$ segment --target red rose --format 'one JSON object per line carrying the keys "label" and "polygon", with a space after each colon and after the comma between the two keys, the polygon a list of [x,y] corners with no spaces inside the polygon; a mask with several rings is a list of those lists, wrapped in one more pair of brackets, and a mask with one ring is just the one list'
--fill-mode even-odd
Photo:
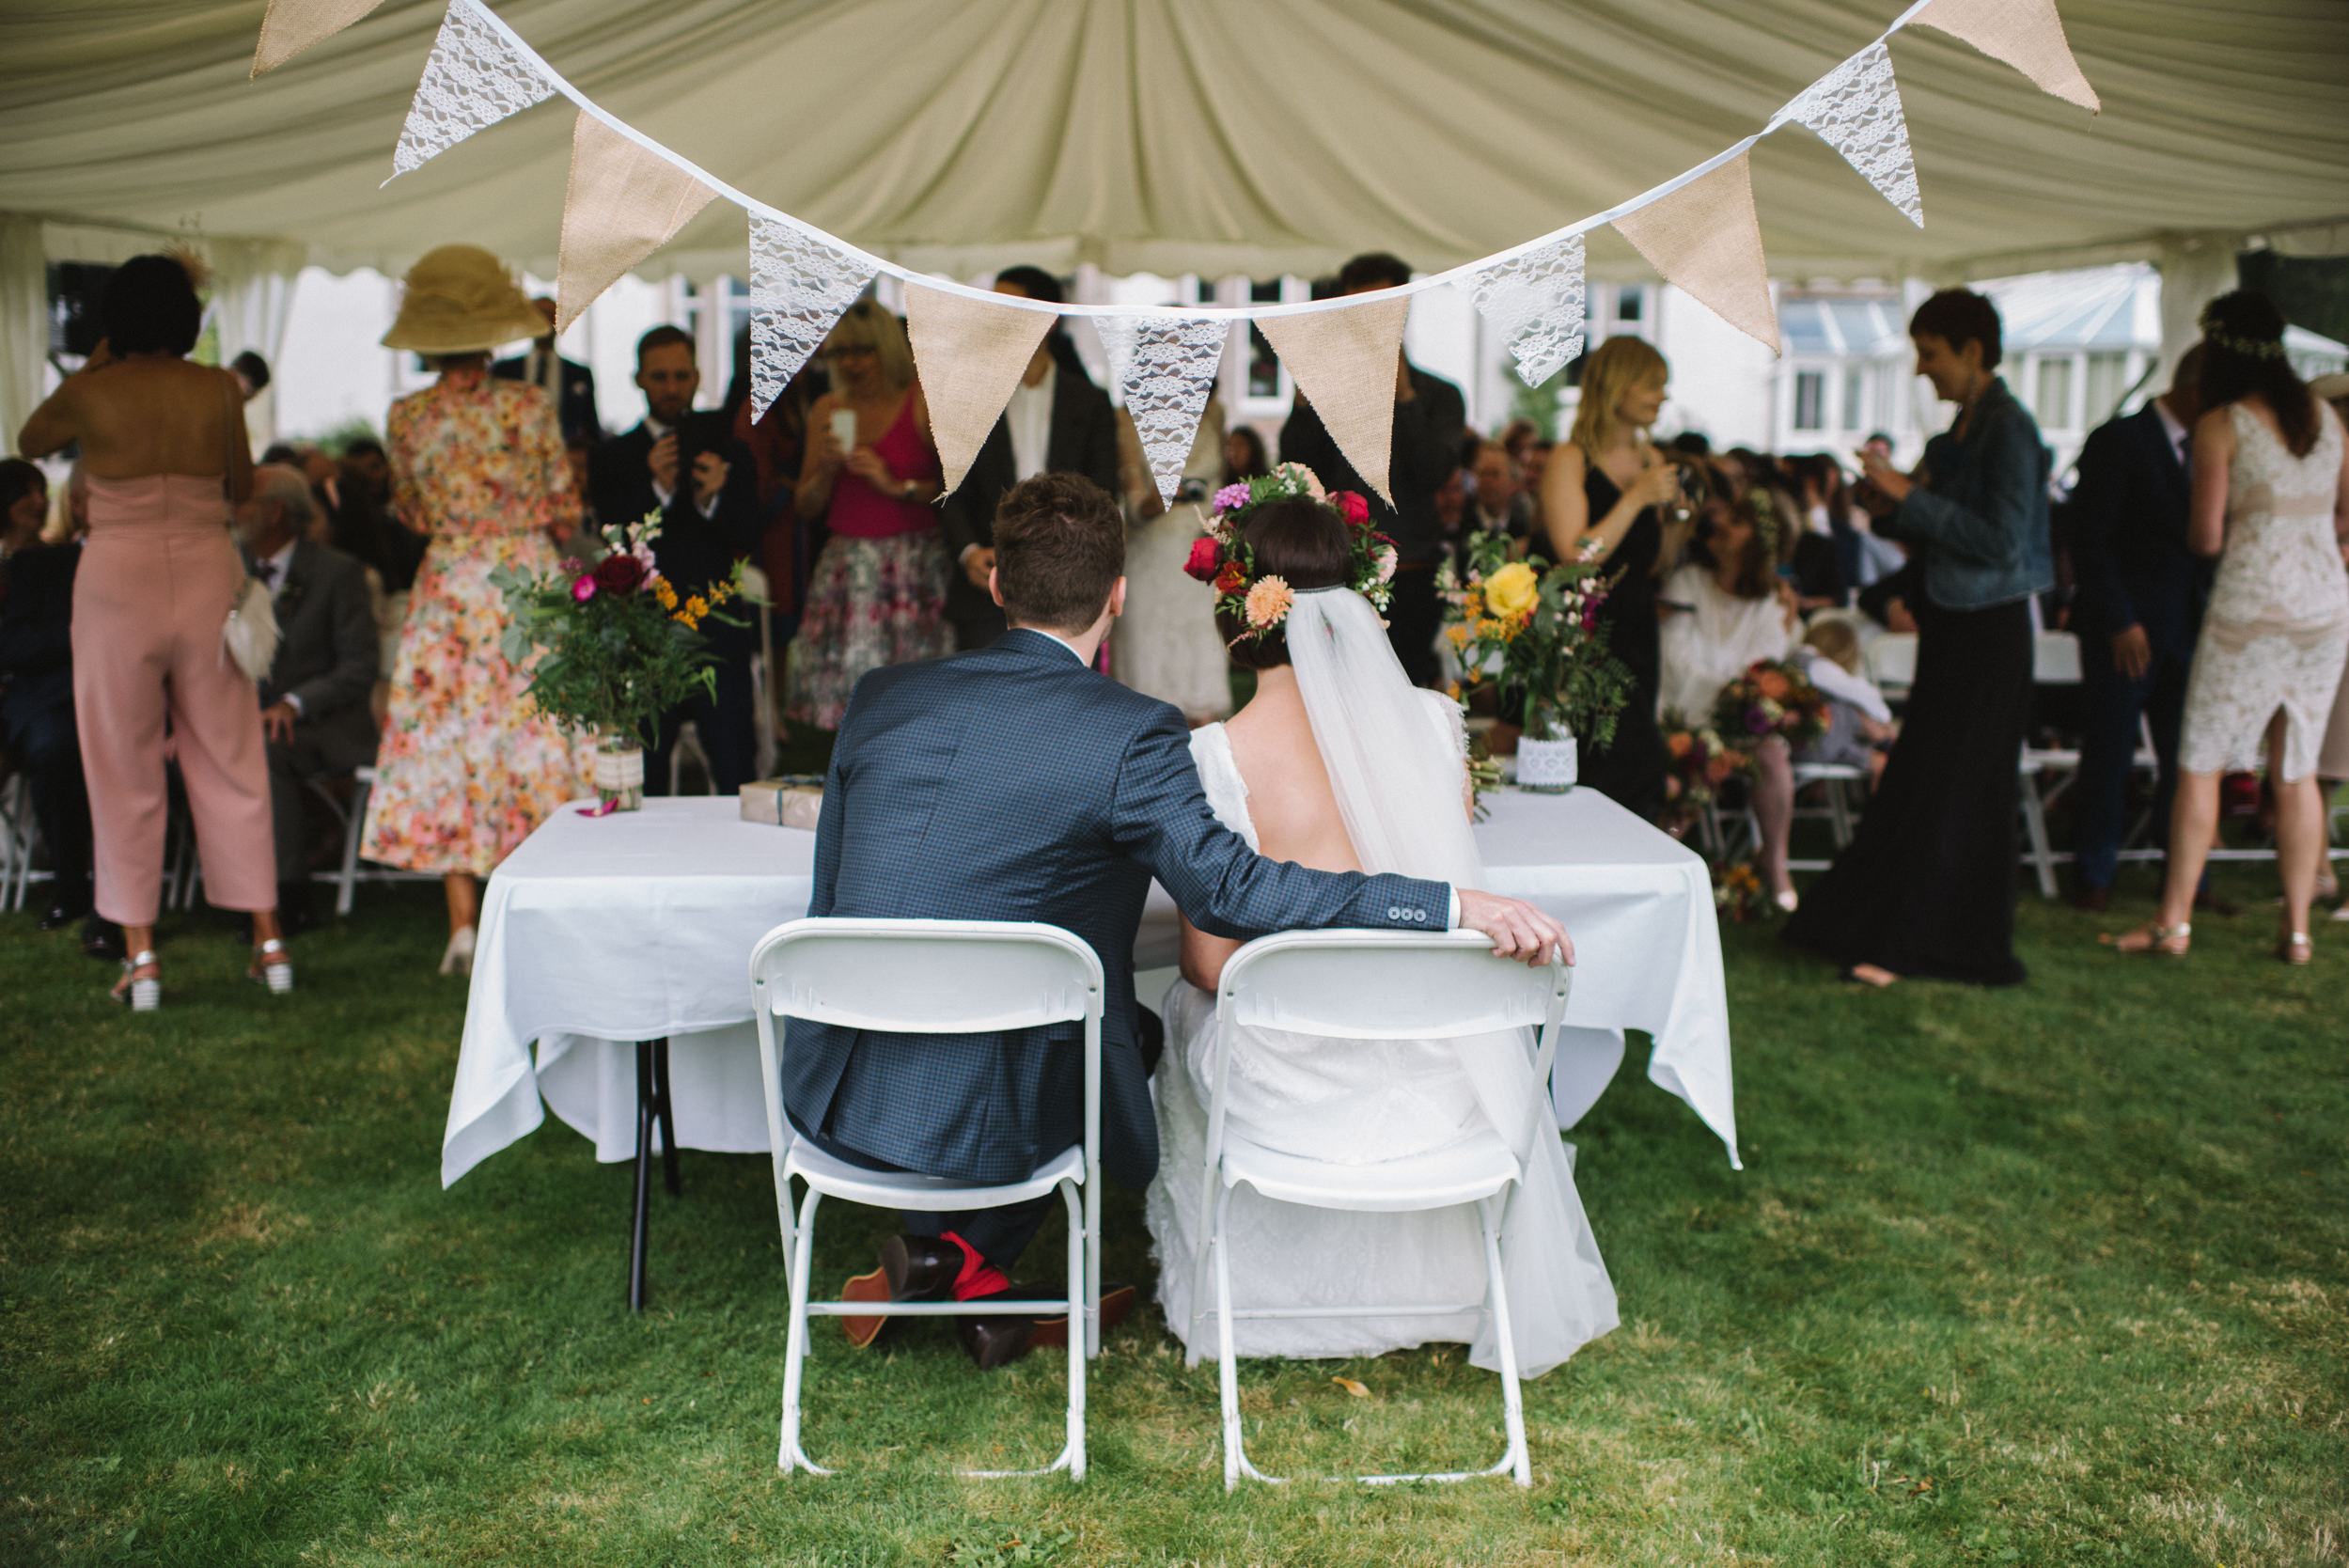
{"label": "red rose", "polygon": [[598,589],[606,593],[623,595],[634,592],[645,581],[645,570],[641,562],[630,554],[615,554],[608,557],[595,567],[592,576]]}
{"label": "red rose", "polygon": [[1205,584],[1215,581],[1218,575],[1218,557],[1220,551],[1217,541],[1212,538],[1203,536],[1194,541],[1189,557],[1183,569],[1186,574]]}
{"label": "red rose", "polygon": [[1359,527],[1368,525],[1370,510],[1366,499],[1358,494],[1349,491],[1332,492],[1327,500],[1341,512],[1349,525]]}
{"label": "red rose", "polygon": [[1226,563],[1216,576],[1214,585],[1220,593],[1229,594],[1238,592],[1245,585],[1246,579],[1245,571],[1237,561]]}

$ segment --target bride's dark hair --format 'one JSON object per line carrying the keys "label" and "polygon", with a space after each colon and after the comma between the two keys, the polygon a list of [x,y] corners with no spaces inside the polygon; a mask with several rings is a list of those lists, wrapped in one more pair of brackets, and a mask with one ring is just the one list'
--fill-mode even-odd
{"label": "bride's dark hair", "polygon": [[[1295,591],[1349,583],[1353,569],[1353,551],[1347,525],[1336,509],[1303,495],[1265,501],[1250,510],[1239,530],[1253,553],[1256,579],[1278,575]],[[1233,641],[1246,627],[1241,617],[1218,610],[1216,623],[1233,664],[1255,671],[1289,665],[1290,658],[1284,635],[1268,635],[1233,647]]]}

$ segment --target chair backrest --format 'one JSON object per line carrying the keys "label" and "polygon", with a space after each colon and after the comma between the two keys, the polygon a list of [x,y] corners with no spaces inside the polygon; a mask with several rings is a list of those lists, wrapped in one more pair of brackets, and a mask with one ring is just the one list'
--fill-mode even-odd
{"label": "chair backrest", "polygon": [[1250,1026],[1343,1039],[1448,1039],[1534,1026],[1539,1031],[1533,1064],[1536,1086],[1546,1085],[1571,987],[1572,970],[1557,961],[1537,969],[1492,954],[1490,939],[1479,932],[1416,933],[1345,929],[1282,933],[1252,940],[1226,961],[1217,988],[1218,1030],[1206,1163],[1210,1183],[1221,1154],[1226,1096],[1237,1027]]}
{"label": "chair backrest", "polygon": [[1918,637],[1913,633],[1886,633],[1867,647],[1866,662],[1871,679],[1879,686],[1906,687],[1914,683]]}
{"label": "chair backrest", "polygon": [[2036,684],[2050,685],[2079,684],[2083,678],[2082,655],[2078,637],[2069,631],[2039,632],[2035,636],[2033,680]]}

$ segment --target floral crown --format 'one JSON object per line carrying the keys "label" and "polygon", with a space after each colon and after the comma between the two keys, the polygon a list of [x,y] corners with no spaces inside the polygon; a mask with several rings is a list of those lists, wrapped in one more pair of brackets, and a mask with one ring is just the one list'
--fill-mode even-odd
{"label": "floral crown", "polygon": [[1370,528],[1368,502],[1355,492],[1326,493],[1318,478],[1303,464],[1289,462],[1263,476],[1226,486],[1215,494],[1206,534],[1194,542],[1184,572],[1215,589],[1217,611],[1230,614],[1243,624],[1231,644],[1258,641],[1283,626],[1296,593],[1280,575],[1258,573],[1253,550],[1242,536],[1242,524],[1252,510],[1270,501],[1304,497],[1331,508],[1344,519],[1350,547],[1351,568],[1345,587],[1360,594],[1382,613],[1387,607],[1399,557],[1393,540]]}
{"label": "floral crown", "polygon": [[2272,339],[2242,337],[2227,331],[2216,310],[2207,306],[2199,318],[2198,325],[2205,339],[2227,351],[2246,357],[2275,360],[2284,359],[2286,352],[2280,338]]}

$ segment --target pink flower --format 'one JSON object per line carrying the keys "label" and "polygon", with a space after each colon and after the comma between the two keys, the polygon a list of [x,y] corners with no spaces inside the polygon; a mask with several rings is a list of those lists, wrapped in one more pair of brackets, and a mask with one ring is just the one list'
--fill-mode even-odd
{"label": "pink flower", "polygon": [[1214,582],[1218,572],[1219,545],[1214,538],[1202,537],[1194,541],[1183,570],[1188,576],[1202,582]]}
{"label": "pink flower", "polygon": [[1326,492],[1317,475],[1308,466],[1299,463],[1291,462],[1282,463],[1277,472],[1292,483],[1302,484],[1307,494],[1315,501],[1327,500]]}
{"label": "pink flower", "polygon": [[1398,568],[1398,556],[1394,549],[1386,548],[1379,551],[1375,558],[1377,563],[1377,582],[1386,583],[1392,579]]}
{"label": "pink flower", "polygon": [[572,585],[571,595],[576,603],[584,604],[592,598],[597,591],[597,586],[593,575],[583,573],[575,578]]}
{"label": "pink flower", "polygon": [[1215,494],[1213,504],[1215,511],[1219,513],[1233,510],[1247,505],[1251,497],[1250,488],[1245,482],[1225,486]]}
{"label": "pink flower", "polygon": [[563,557],[560,563],[563,571],[575,577],[587,571],[587,563],[576,557]]}
{"label": "pink flower", "polygon": [[1248,591],[1245,603],[1245,619],[1251,627],[1261,632],[1270,629],[1285,619],[1293,602],[1293,593],[1285,580],[1276,574],[1261,577]]}
{"label": "pink flower", "polygon": [[641,542],[634,545],[630,553],[639,563],[644,570],[643,583],[647,585],[658,580],[660,576],[653,552],[649,545]]}
{"label": "pink flower", "polygon": [[1330,494],[1329,501],[1344,517],[1350,525],[1358,527],[1366,525],[1370,514],[1366,498],[1352,491],[1342,491]]}

